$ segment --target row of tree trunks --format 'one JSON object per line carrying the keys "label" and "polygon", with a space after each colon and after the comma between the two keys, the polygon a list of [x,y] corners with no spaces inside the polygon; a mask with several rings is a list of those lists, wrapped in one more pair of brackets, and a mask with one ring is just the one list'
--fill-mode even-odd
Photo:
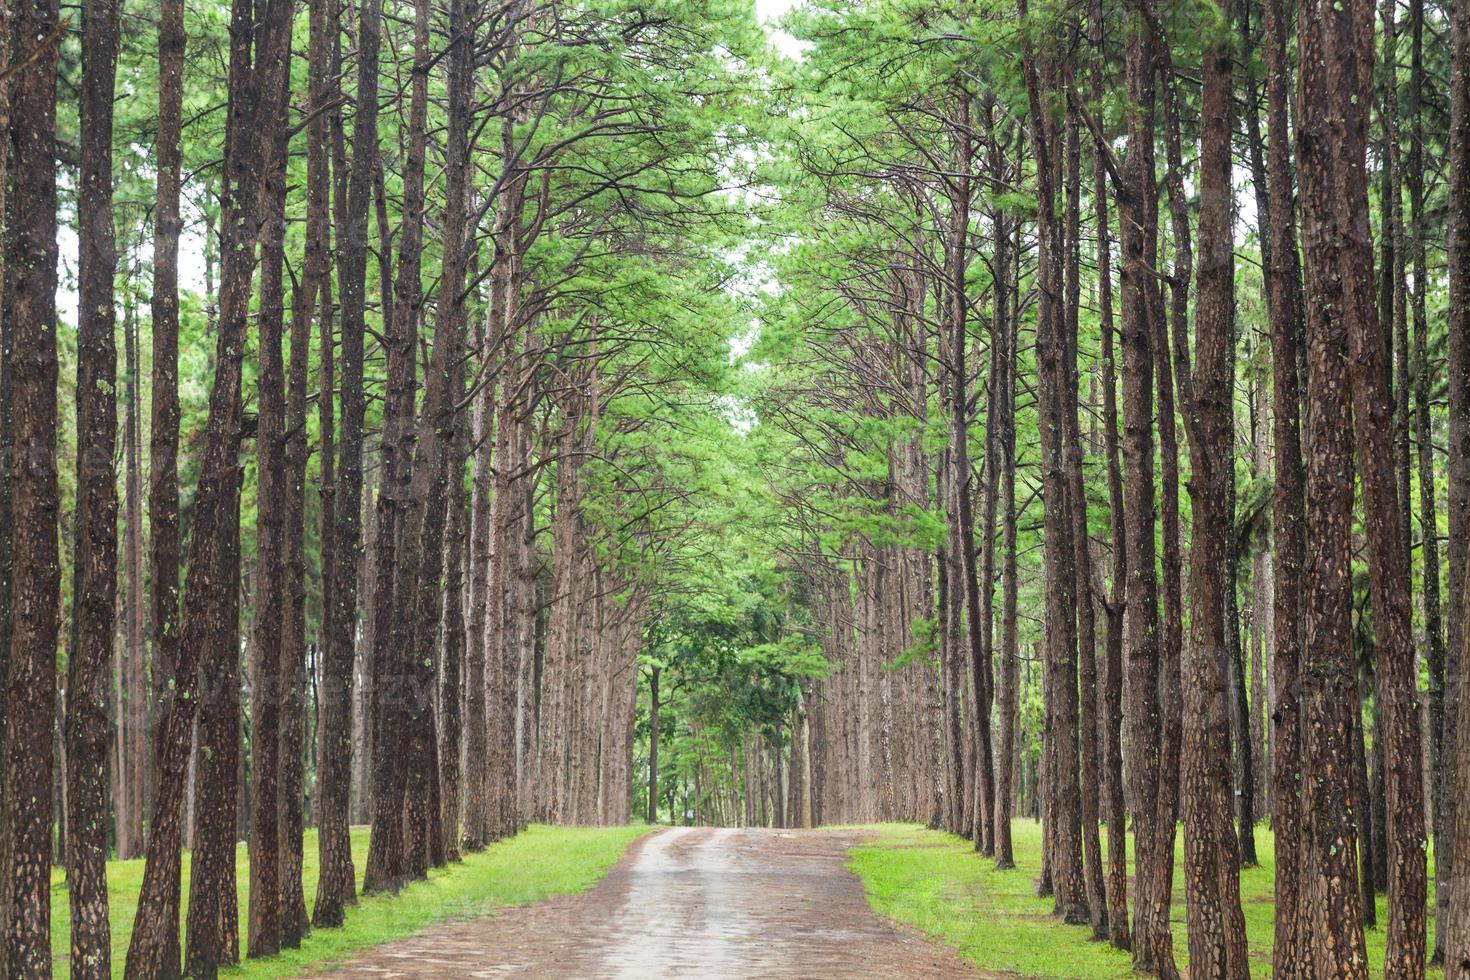
{"label": "row of tree trunks", "polygon": [[234,834],[239,727],[238,662],[239,533],[238,528],[240,474],[237,458],[241,434],[241,368],[255,254],[256,224],[251,218],[275,129],[285,87],[280,80],[288,60],[291,4],[282,0],[266,7],[257,32],[247,28],[254,15],[247,2],[234,4],[229,83],[230,112],[222,194],[222,259],[215,383],[211,393],[183,604],[185,610],[171,703],[164,709],[157,751],[158,783],[138,916],[130,944],[127,969],[130,976],[169,976],[178,973],[178,909],[182,807],[195,719],[199,718],[200,759],[196,810],[202,822],[196,830],[186,970],[208,972],[237,955],[234,936]]}

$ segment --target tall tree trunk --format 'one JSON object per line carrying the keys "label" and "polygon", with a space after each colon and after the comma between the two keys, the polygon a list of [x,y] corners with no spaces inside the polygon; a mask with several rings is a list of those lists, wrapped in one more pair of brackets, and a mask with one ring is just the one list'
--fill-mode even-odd
{"label": "tall tree trunk", "polygon": [[[491,600],[489,594],[492,513],[491,494],[491,452],[497,441],[494,433],[497,386],[487,377],[480,381],[474,400],[473,419],[474,455],[471,482],[469,564],[469,607],[466,661],[466,775],[464,847],[470,851],[479,851],[488,843],[490,788],[489,735],[489,681],[487,655],[490,646]],[[493,363],[484,321],[477,322],[475,346],[483,362]]]}
{"label": "tall tree trunk", "polygon": [[383,481],[377,501],[380,522],[375,590],[378,607],[373,649],[373,700],[375,713],[372,832],[363,885],[364,891],[397,891],[407,879],[427,875],[428,851],[424,820],[427,784],[420,782],[426,760],[420,758],[425,720],[415,635],[421,553],[420,522],[422,507],[414,486],[416,349],[423,296],[421,276],[427,112],[427,10],[425,0],[416,0],[412,74],[403,174],[403,192],[390,330],[386,337],[388,367],[382,441]]}
{"label": "tall tree trunk", "polygon": [[[1122,299],[1123,458],[1126,483],[1125,545],[1127,550],[1124,642],[1127,740],[1128,754],[1126,769],[1134,827],[1135,853],[1141,860],[1155,852],[1156,827],[1154,805],[1160,786],[1160,653],[1156,564],[1154,449],[1153,431],[1156,292],[1157,207],[1155,197],[1154,129],[1155,75],[1148,0],[1129,0],[1125,59],[1129,98],[1128,145],[1119,193]],[[1135,879],[1133,962],[1136,968],[1150,972],[1156,968],[1155,945],[1150,920],[1156,874],[1146,867]]]}
{"label": "tall tree trunk", "polygon": [[[123,658],[128,661],[126,700],[119,689],[116,704],[126,706],[126,731],[117,732],[119,785],[125,780],[139,787],[137,794],[128,794],[117,825],[127,824],[127,855],[132,858],[141,851],[143,815],[149,783],[143,777],[148,754],[146,731],[153,716],[148,703],[143,676],[146,653],[144,597],[142,455],[140,409],[140,354],[136,316],[130,307],[124,318],[124,352],[128,377],[124,434],[125,475],[124,556],[127,572]],[[167,683],[161,677],[154,686]],[[117,852],[124,853],[121,841]]]}
{"label": "tall tree trunk", "polygon": [[[442,866],[446,861],[442,805],[433,805],[434,795],[442,792],[438,734],[432,694],[436,676],[436,628],[441,620],[449,473],[457,413],[456,381],[462,358],[464,312],[463,299],[465,226],[467,221],[469,98],[473,37],[462,36],[465,11],[460,3],[451,12],[451,39],[446,190],[443,241],[444,255],[435,323],[410,505],[418,540],[409,542],[405,562],[417,565],[416,606],[411,623],[414,647],[416,768],[410,775],[410,815],[416,798],[429,800],[429,807],[419,816],[426,866]],[[416,41],[427,73],[428,5],[424,2],[417,6]]]}
{"label": "tall tree trunk", "polygon": [[285,514],[283,536],[285,566],[280,739],[279,828],[279,872],[281,899],[280,947],[297,948],[309,928],[304,895],[304,822],[307,706],[306,535],[307,401],[311,329],[319,292],[325,292],[329,273],[325,217],[325,177],[322,173],[315,190],[321,199],[315,220],[309,220],[305,274],[293,289],[293,301],[285,426]]}
{"label": "tall tree trunk", "polygon": [[1393,445],[1393,399],[1388,346],[1374,301],[1366,165],[1369,119],[1369,72],[1373,59],[1371,2],[1360,2],[1332,12],[1332,21],[1321,26],[1337,62],[1327,69],[1328,96],[1337,99],[1329,117],[1335,132],[1343,132],[1333,159],[1337,179],[1332,199],[1334,227],[1342,239],[1335,268],[1343,280],[1343,320],[1348,331],[1349,381],[1369,552],[1369,573],[1377,656],[1377,704],[1383,714],[1384,753],[1388,806],[1387,837],[1389,916],[1385,973],[1388,978],[1422,978],[1425,968],[1426,841],[1423,820],[1423,764],[1417,684],[1418,674],[1411,623],[1409,545]]}
{"label": "tall tree trunk", "polygon": [[[280,951],[282,911],[280,827],[281,793],[282,703],[285,695],[286,555],[286,402],[283,352],[285,315],[284,302],[285,221],[288,139],[285,127],[276,127],[267,158],[262,201],[258,312],[257,425],[256,431],[257,477],[253,658],[251,666],[251,815],[248,955],[252,958],[273,956]],[[289,78],[281,77],[281,105],[288,103]]]}
{"label": "tall tree trunk", "polygon": [[[118,9],[113,0],[89,0],[83,10],[83,68],[81,110],[81,169],[77,216],[80,245],[77,404],[77,492],[73,597],[75,642],[68,658],[66,710],[66,852],[71,918],[71,973],[80,978],[111,976],[106,861],[108,852],[106,802],[108,680],[116,609],[117,557],[117,501],[115,465],[117,424],[114,286],[117,258],[112,195],[113,108],[118,34]],[[129,390],[138,382],[130,371]]]}
{"label": "tall tree trunk", "polygon": [[159,90],[153,254],[151,427],[149,465],[150,578],[152,585],[153,668],[155,685],[166,687],[174,672],[178,646],[179,498],[177,467],[179,440],[178,349],[178,252],[181,227],[180,212],[181,122],[185,37],[182,0],[161,0],[159,20]]}
{"label": "tall tree trunk", "polygon": [[1272,740],[1273,825],[1275,845],[1275,920],[1274,971],[1282,975],[1298,975],[1310,969],[1308,932],[1303,914],[1302,793],[1301,663],[1305,616],[1305,481],[1300,430],[1301,378],[1298,371],[1304,311],[1296,234],[1296,213],[1288,115],[1291,80],[1287,57],[1289,24],[1281,0],[1264,0],[1267,109],[1270,262],[1266,270],[1272,354],[1274,472],[1272,514],[1274,547],[1272,612],[1274,657],[1272,678],[1275,694]]}
{"label": "tall tree trunk", "polygon": [[[180,543],[178,470],[179,432],[178,355],[179,312],[178,297],[178,259],[180,228],[181,121],[185,43],[183,0],[161,0],[159,18],[159,76],[158,127],[155,156],[156,186],[154,221],[152,307],[152,367],[148,510],[151,532],[149,567],[152,595],[152,672],[157,701],[154,711],[157,733],[164,732],[179,653],[179,595]],[[173,874],[167,894],[158,896],[160,919],[177,923],[180,899],[177,873]],[[161,937],[163,962],[178,964],[177,929]],[[162,737],[155,740],[155,765],[162,762]],[[120,833],[119,858],[123,856]]]}
{"label": "tall tree trunk", "polygon": [[[1122,754],[1123,640],[1128,567],[1122,474],[1120,466],[1110,233],[1105,164],[1101,150],[1095,150],[1093,162],[1093,192],[1097,279],[1097,302],[1100,324],[1102,403],[1112,555],[1109,595],[1102,603],[1106,617],[1104,652],[1100,673],[1099,741],[1102,746],[1100,788],[1103,815],[1108,834],[1108,868],[1105,883],[1109,940],[1116,949],[1130,949],[1131,942],[1127,908],[1127,835]],[[1093,0],[1090,15],[1091,40],[1101,50],[1102,16],[1100,0]],[[1102,97],[1101,71],[1095,59],[1091,75],[1091,97],[1095,103]]]}
{"label": "tall tree trunk", "polygon": [[998,869],[1014,868],[1014,850],[1011,830],[1018,704],[1015,461],[1014,391],[1015,368],[1015,319],[1010,309],[1015,285],[1011,277],[1015,262],[1010,249],[1012,221],[999,209],[995,215],[995,266],[998,276],[995,286],[995,334],[992,342],[999,346],[992,384],[998,387],[997,414],[991,424],[997,426],[997,467],[1002,527],[1002,596],[1000,672],[997,706],[1000,715],[996,753],[995,834],[995,858]]}
{"label": "tall tree trunk", "polygon": [[[963,670],[955,609],[955,594],[958,584],[952,572],[953,556],[957,543],[955,522],[946,521],[945,543],[936,550],[938,640],[940,646],[945,774],[945,829],[958,835],[964,835],[967,811],[964,805],[967,791],[963,688],[962,684]],[[937,454],[935,506],[946,513],[953,509],[950,484],[952,472],[947,446]],[[939,334],[941,360],[947,360],[948,333],[941,328]]]}
{"label": "tall tree trunk", "polygon": [[[1038,394],[1042,450],[1045,564],[1047,571],[1047,646],[1045,694],[1050,721],[1047,734],[1052,770],[1048,776],[1052,817],[1048,836],[1055,910],[1065,921],[1077,923],[1089,921],[1082,863],[1081,806],[1078,767],[1078,720],[1075,546],[1065,460],[1064,389],[1067,383],[1063,311],[1060,307],[1064,243],[1055,213],[1056,186],[1061,169],[1056,126],[1043,107],[1043,70],[1028,45],[1024,60],[1040,204],[1038,222],[1038,274],[1041,280],[1037,332]],[[1047,55],[1045,68],[1047,88],[1053,84],[1051,59]],[[1021,0],[1021,16],[1026,17],[1026,1]]]}
{"label": "tall tree trunk", "polygon": [[[1081,194],[1079,125],[1075,106],[1068,112],[1065,131],[1065,277],[1062,321],[1060,390],[1064,460],[1072,529],[1076,590],[1077,656],[1079,683],[1080,813],[1086,897],[1095,939],[1107,939],[1108,929],[1099,829],[1099,764],[1096,618],[1090,570],[1092,565],[1079,412],[1078,334],[1080,302],[1080,232]],[[1073,68],[1069,59],[1065,70],[1070,88]]]}
{"label": "tall tree trunk", "polygon": [[[345,224],[345,173],[339,170],[338,147],[346,148],[342,134],[335,50],[341,38],[333,32],[337,8],[325,0],[316,0],[310,10],[308,65],[313,75],[324,76],[311,90],[312,111],[325,111],[320,127],[314,130],[315,120],[308,126],[308,226],[321,222],[324,262],[316,316],[320,364],[316,405],[318,424],[317,519],[320,610],[314,647],[312,672],[314,729],[311,769],[316,773],[316,790],[312,795],[312,823],[321,827],[321,772],[325,753],[322,717],[334,606],[335,536],[337,501],[336,470],[336,365],[332,254],[333,236],[340,246]],[[320,74],[310,66],[325,64]],[[324,130],[326,135],[319,141],[314,134]]]}
{"label": "tall tree trunk", "polygon": [[[990,740],[990,670],[986,661],[990,648],[989,638],[982,633],[986,620],[982,609],[974,537],[975,530],[968,445],[969,391],[966,355],[969,340],[966,328],[968,306],[964,288],[971,199],[970,166],[972,151],[968,95],[961,95],[965,110],[955,133],[958,159],[951,201],[951,217],[946,259],[948,266],[948,318],[950,365],[950,448],[959,531],[959,556],[971,663],[972,722],[975,734],[975,800],[974,840],[977,850],[986,851],[992,807],[981,804],[991,796],[993,780]],[[993,850],[993,837],[987,847]]]}
{"label": "tall tree trunk", "polygon": [[[1436,846],[1436,941],[1431,960],[1442,963],[1445,946],[1444,933],[1451,861],[1440,845],[1454,835],[1449,823],[1444,780],[1446,746],[1444,742],[1446,649],[1441,609],[1440,558],[1436,510],[1435,471],[1430,402],[1431,387],[1426,296],[1429,282],[1426,255],[1423,94],[1425,68],[1423,61],[1424,0],[1410,0],[1410,69],[1406,109],[1411,136],[1406,176],[1409,193],[1410,223],[1408,244],[1414,284],[1411,297],[1413,328],[1412,377],[1419,488],[1420,555],[1422,574],[1422,609],[1429,680],[1429,748],[1431,779],[1432,822]],[[1454,746],[1447,746],[1452,758]]]}
{"label": "tall tree trunk", "polygon": [[[6,354],[11,334],[10,317],[13,311],[10,288],[9,231],[10,227],[8,163],[12,136],[10,129],[10,80],[0,80],[0,161],[0,449],[9,459],[13,449],[12,358]],[[10,639],[12,620],[12,583],[13,477],[7,473],[0,481],[0,780],[9,779],[8,728],[7,709],[11,658]],[[0,803],[0,971],[6,966],[6,936],[8,931],[11,871],[10,838],[11,821],[7,809]],[[13,23],[8,0],[0,0],[0,36],[10,37]]]}
{"label": "tall tree trunk", "polygon": [[1364,707],[1370,700],[1373,688],[1372,675],[1366,664],[1374,656],[1371,647],[1360,655],[1357,693],[1358,701],[1353,716],[1352,752],[1353,756],[1352,784],[1358,840],[1359,892],[1363,926],[1367,929],[1376,928],[1375,852],[1383,847],[1383,841],[1377,835],[1382,828],[1375,828],[1371,810],[1371,790],[1365,741],[1367,730],[1362,718]]}
{"label": "tall tree trunk", "polygon": [[57,3],[53,0],[36,0],[18,5],[10,37],[35,45],[31,57],[13,76],[7,146],[10,155],[6,275],[9,304],[5,355],[10,368],[13,443],[15,455],[11,508],[14,606],[10,622],[4,748],[5,805],[0,809],[6,848],[2,902],[5,913],[0,973],[11,976],[50,976],[50,910],[53,803],[53,740],[41,734],[52,731],[56,715],[56,655],[59,627],[60,565],[58,551],[59,490],[57,472],[57,231],[56,162]]}
{"label": "tall tree trunk", "polygon": [[[1202,68],[1199,238],[1200,242],[1196,328],[1196,354],[1191,372],[1181,362],[1178,373],[1191,381],[1185,407],[1189,420],[1193,530],[1191,546],[1191,638],[1185,647],[1184,686],[1183,806],[1190,973],[1208,976],[1247,975],[1244,923],[1239,894],[1239,854],[1232,821],[1232,783],[1228,689],[1227,592],[1232,586],[1227,573],[1232,516],[1228,509],[1228,486],[1233,468],[1233,260],[1231,165],[1232,58],[1228,37],[1221,33],[1205,43]],[[1173,282],[1176,301],[1189,287],[1186,279]],[[1176,344],[1187,323],[1175,315]],[[1229,0],[1220,9],[1222,21],[1229,21]]]}
{"label": "tall tree trunk", "polygon": [[1368,109],[1350,105],[1359,98],[1360,70],[1356,56],[1363,1],[1342,5],[1302,3],[1297,14],[1300,58],[1297,137],[1307,295],[1307,495],[1313,504],[1306,512],[1306,628],[1301,676],[1303,801],[1302,947],[1320,976],[1366,977],[1367,969],[1357,885],[1355,811],[1350,774],[1357,696],[1351,629],[1352,424],[1347,357],[1354,272],[1346,239],[1363,231],[1367,216],[1347,213],[1364,201],[1342,202],[1345,165],[1337,158],[1360,151],[1342,141],[1352,124],[1350,117]]}
{"label": "tall tree trunk", "polygon": [[658,764],[660,711],[659,678],[661,669],[657,664],[650,668],[649,680],[650,702],[649,743],[649,775],[648,779],[649,793],[647,818],[648,822],[656,824],[658,820]]}
{"label": "tall tree trunk", "polygon": [[[1414,287],[1412,301],[1414,325],[1413,380],[1414,394],[1414,439],[1419,445],[1419,495],[1420,559],[1423,570],[1424,643],[1429,664],[1429,741],[1430,795],[1436,844],[1453,837],[1445,795],[1445,639],[1439,591],[1439,531],[1435,511],[1435,446],[1430,435],[1429,317],[1425,308],[1429,277],[1424,242],[1424,144],[1423,96],[1424,74],[1424,0],[1410,2],[1410,74],[1408,78],[1408,123],[1410,130],[1407,173],[1410,232],[1407,249],[1413,263]],[[1444,961],[1446,916],[1452,848],[1436,854],[1435,941],[1432,961]]]}
{"label": "tall tree trunk", "polygon": [[1154,292],[1154,349],[1158,402],[1163,600],[1160,685],[1161,720],[1158,793],[1155,803],[1156,831],[1152,856],[1141,855],[1150,866],[1150,932],[1161,976],[1177,975],[1169,923],[1174,863],[1174,836],[1180,814],[1181,762],[1184,733],[1182,674],[1184,606],[1182,591],[1182,539],[1180,525],[1178,451],[1175,404],[1176,394],[1188,419],[1192,410],[1188,336],[1189,285],[1193,268],[1193,254],[1184,186],[1178,90],[1167,44],[1155,17],[1154,38],[1160,77],[1165,84],[1163,109],[1167,166],[1166,179],[1175,259],[1169,280],[1169,314],[1165,316],[1162,292]]}
{"label": "tall tree trunk", "polygon": [[[353,747],[353,676],[357,653],[359,567],[363,557],[362,517],[363,479],[362,459],[364,414],[363,367],[368,217],[377,152],[377,75],[381,36],[381,0],[362,0],[358,17],[357,104],[353,135],[354,151],[347,183],[345,214],[337,256],[341,301],[341,422],[339,460],[334,495],[336,518],[333,546],[332,595],[326,614],[327,649],[321,700],[322,757],[320,765],[319,876],[312,923],[319,928],[342,925],[345,905],[355,904],[355,876],[348,828]],[[335,12],[330,23],[335,37],[337,25]]]}
{"label": "tall tree trunk", "polygon": [[[1463,566],[1467,528],[1455,522],[1463,519],[1470,485],[1470,352],[1470,1],[1456,0],[1450,7],[1452,21],[1451,114],[1447,251],[1450,283],[1449,332],[1450,444],[1447,459],[1450,475],[1449,599],[1452,617],[1463,624],[1469,600]],[[1464,677],[1470,669],[1470,646],[1462,624],[1459,635],[1450,627],[1448,649],[1455,662],[1446,666],[1443,744],[1454,759],[1443,766],[1441,795],[1446,809],[1444,826],[1436,819],[1436,859],[1450,865],[1449,903],[1438,923],[1447,939],[1445,958],[1447,976],[1461,978],[1470,975],[1470,863],[1453,845],[1470,839],[1470,788],[1470,698],[1464,697]]]}
{"label": "tall tree trunk", "polygon": [[[449,458],[447,497],[447,536],[445,540],[442,637],[443,657],[440,688],[441,742],[439,754],[442,778],[442,822],[446,861],[461,861],[463,724],[466,632],[464,610],[465,594],[464,585],[469,533],[469,497],[464,482],[465,463],[470,455],[469,416],[461,411],[455,413],[453,436]],[[465,396],[464,351],[459,350],[451,384],[451,394],[457,404]]]}

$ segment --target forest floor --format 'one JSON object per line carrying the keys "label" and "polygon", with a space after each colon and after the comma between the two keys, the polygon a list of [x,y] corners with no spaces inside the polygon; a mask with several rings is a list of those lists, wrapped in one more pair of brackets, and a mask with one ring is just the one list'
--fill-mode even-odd
{"label": "forest floor", "polygon": [[[327,964],[344,962],[364,949],[428,929],[446,921],[489,915],[507,906],[524,905],[584,890],[599,881],[618,861],[632,841],[648,832],[646,825],[606,828],[566,828],[537,825],[447,868],[431,870],[428,880],[407,885],[397,896],[366,896],[348,912],[344,928],[314,931],[299,948],[269,959],[249,961],[221,973],[225,978],[295,977]],[[121,978],[145,863],[141,859],[108,862],[113,975]],[[52,910],[53,968],[58,979],[68,976],[69,905],[62,871],[53,873]],[[317,846],[315,830],[307,830],[304,854],[304,889],[308,913],[315,895],[317,876]],[[245,941],[249,875],[247,848],[242,843],[237,850],[237,877],[241,943]],[[352,829],[353,856],[360,883],[368,847],[368,828]],[[184,902],[186,907],[190,855],[184,854]]]}
{"label": "forest floor", "polygon": [[[864,839],[853,849],[850,867],[862,880],[873,908],[942,942],[979,967],[1035,978],[1132,978],[1130,954],[1092,940],[1089,927],[1067,925],[1051,915],[1052,899],[1037,896],[1041,850],[1040,824],[1020,818],[1012,823],[1016,869],[997,871],[992,860],[978,856],[969,840],[918,826],[891,824],[860,828]],[[1274,932],[1274,846],[1272,832],[1262,825],[1254,831],[1260,866],[1242,869],[1241,885],[1252,976],[1268,976]],[[1176,840],[1173,924],[1175,952],[1182,968],[1187,960],[1182,840]],[[1380,893],[1377,903],[1378,927],[1365,930],[1372,976],[1382,976],[1387,898]],[[1432,864],[1429,926],[1432,930]],[[1443,976],[1440,970],[1430,970],[1430,977]]]}
{"label": "forest floor", "polygon": [[631,978],[666,977],[751,977],[936,978],[984,976],[950,951],[880,917],[867,905],[861,882],[846,869],[849,853],[864,835],[848,832],[669,828],[641,839],[598,885],[585,892],[499,913],[492,918],[443,925],[380,948],[326,975],[334,978],[496,976]]}

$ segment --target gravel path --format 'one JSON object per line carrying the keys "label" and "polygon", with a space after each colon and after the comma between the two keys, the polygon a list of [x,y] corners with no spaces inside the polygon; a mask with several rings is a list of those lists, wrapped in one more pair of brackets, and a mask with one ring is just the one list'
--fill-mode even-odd
{"label": "gravel path", "polygon": [[630,978],[700,977],[861,978],[938,978],[982,976],[946,949],[890,924],[868,908],[860,881],[845,868],[846,851],[856,838],[842,833],[670,827],[639,840],[601,883],[584,893],[503,911],[495,916],[447,924],[373,950],[325,976],[340,978],[549,977]]}

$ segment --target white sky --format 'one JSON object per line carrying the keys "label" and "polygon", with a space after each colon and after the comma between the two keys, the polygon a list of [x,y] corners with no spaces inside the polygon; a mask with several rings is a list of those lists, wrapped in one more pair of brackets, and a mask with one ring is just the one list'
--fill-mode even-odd
{"label": "white sky", "polygon": [[755,0],[755,8],[758,21],[762,23],[777,50],[789,58],[799,58],[804,45],[796,39],[775,27],[774,22],[783,16],[796,5],[796,0]]}

